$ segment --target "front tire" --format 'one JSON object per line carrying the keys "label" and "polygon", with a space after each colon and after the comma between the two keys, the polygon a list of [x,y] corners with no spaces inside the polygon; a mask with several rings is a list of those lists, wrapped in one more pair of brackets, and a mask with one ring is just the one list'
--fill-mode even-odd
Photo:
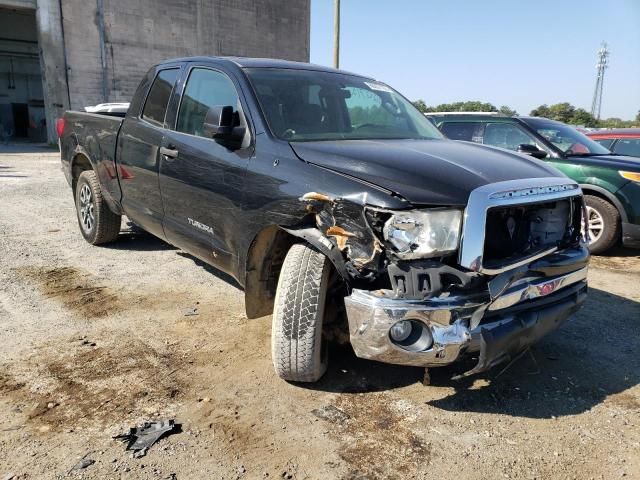
{"label": "front tire", "polygon": [[327,292],[330,281],[331,265],[328,259],[321,253],[304,244],[294,244],[286,255],[279,277],[272,320],[272,360],[277,375],[284,380],[299,382],[314,382],[320,379],[327,369],[327,354],[326,341],[323,341],[323,329]]}
{"label": "front tire", "polygon": [[110,210],[104,199],[98,179],[94,171],[88,170],[81,173],[78,179],[76,186],[75,201],[78,221],[81,233],[87,242],[93,245],[108,243],[116,239],[120,231],[121,221],[121,215],[117,215]]}
{"label": "front tire", "polygon": [[603,199],[592,195],[585,195],[585,200],[587,208],[588,229],[590,238],[589,249],[592,254],[600,254],[605,252],[616,244],[620,236],[621,225],[620,216],[615,206]]}

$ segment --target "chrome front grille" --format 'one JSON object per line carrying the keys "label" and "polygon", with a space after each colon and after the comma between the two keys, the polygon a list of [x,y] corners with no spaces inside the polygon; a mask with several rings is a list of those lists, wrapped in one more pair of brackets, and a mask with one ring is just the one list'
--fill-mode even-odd
{"label": "chrome front grille", "polygon": [[556,246],[542,245],[537,249],[530,250],[527,254],[517,258],[510,258],[508,262],[499,266],[487,264],[485,260],[485,246],[487,223],[487,216],[490,209],[498,207],[524,206],[532,204],[541,204],[583,195],[578,184],[565,177],[549,177],[500,182],[482,186],[472,191],[470,195],[463,222],[461,244],[459,258],[460,265],[476,272],[492,275],[517,267],[547,255],[558,249]]}

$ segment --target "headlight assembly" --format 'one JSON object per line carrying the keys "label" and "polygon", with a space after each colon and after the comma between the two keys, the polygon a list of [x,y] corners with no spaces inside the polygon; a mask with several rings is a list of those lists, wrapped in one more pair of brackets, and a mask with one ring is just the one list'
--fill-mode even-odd
{"label": "headlight assembly", "polygon": [[461,228],[462,211],[455,209],[435,209],[431,210],[415,210],[393,213],[384,225],[383,232],[384,239],[394,247],[398,256],[403,259],[411,259],[435,257],[454,252],[458,248]]}

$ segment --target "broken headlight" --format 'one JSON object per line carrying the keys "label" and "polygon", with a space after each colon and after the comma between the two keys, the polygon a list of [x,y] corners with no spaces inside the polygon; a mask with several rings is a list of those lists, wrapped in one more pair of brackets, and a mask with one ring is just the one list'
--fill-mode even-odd
{"label": "broken headlight", "polygon": [[394,247],[398,256],[403,259],[413,259],[440,256],[456,251],[459,243],[462,215],[462,211],[455,209],[435,209],[431,210],[416,210],[394,213],[385,223],[383,229],[383,238]]}

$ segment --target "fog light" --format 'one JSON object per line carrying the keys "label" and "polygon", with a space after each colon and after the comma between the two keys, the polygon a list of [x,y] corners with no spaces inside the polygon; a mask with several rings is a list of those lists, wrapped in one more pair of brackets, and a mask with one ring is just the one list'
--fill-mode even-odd
{"label": "fog light", "polygon": [[397,342],[401,342],[407,339],[410,335],[412,331],[412,323],[409,321],[404,321],[404,320],[396,323],[391,327],[390,332],[391,339]]}

